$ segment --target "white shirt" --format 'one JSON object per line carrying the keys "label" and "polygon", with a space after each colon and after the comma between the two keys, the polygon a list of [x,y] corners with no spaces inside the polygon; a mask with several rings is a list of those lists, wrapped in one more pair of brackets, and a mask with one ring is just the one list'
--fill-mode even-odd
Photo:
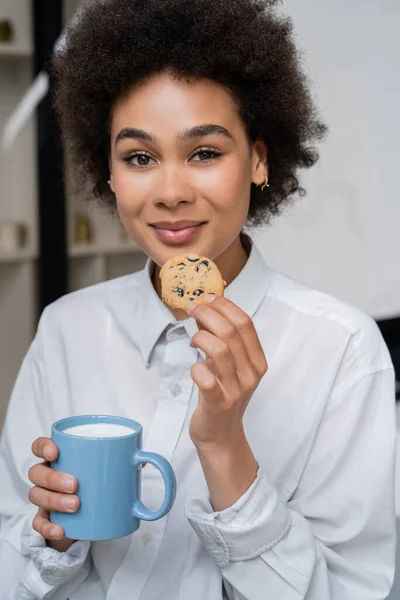
{"label": "white shirt", "polygon": [[[394,473],[396,427],[395,423],[394,374],[389,354],[374,321],[359,311],[268,269],[254,245],[246,266],[225,294],[253,318],[270,367],[253,397],[244,418],[246,434],[260,468],[256,482],[234,506],[219,513],[213,512],[201,466],[187,430],[197,402],[197,391],[190,377],[190,367],[202,357],[188,344],[197,327],[192,318],[178,324],[154,292],[149,273],[150,265],[143,271],[69,294],[48,307],[43,313],[36,336],[22,366],[11,399],[1,445],[0,490],[0,600],[25,600],[51,598],[58,600],[228,600],[383,600],[389,592],[394,574],[395,540]],[[126,538],[101,542],[75,542],[64,555],[44,546],[46,541],[30,527],[36,508],[29,504],[28,468],[38,461],[30,452],[33,439],[50,435],[51,423],[65,416],[90,413],[115,414],[139,421],[144,427],[144,449],[159,453],[171,462],[177,477],[177,499],[168,516],[156,522],[142,522],[140,529]],[[149,465],[143,471],[142,500],[151,510],[161,506],[164,490],[160,475]]]}

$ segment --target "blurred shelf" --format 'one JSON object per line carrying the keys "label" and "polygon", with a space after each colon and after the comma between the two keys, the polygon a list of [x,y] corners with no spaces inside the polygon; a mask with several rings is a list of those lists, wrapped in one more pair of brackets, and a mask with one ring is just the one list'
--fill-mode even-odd
{"label": "blurred shelf", "polygon": [[6,43],[2,42],[4,43],[0,43],[0,57],[31,57],[33,54],[33,50],[30,46],[21,44]]}
{"label": "blurred shelf", "polygon": [[129,242],[127,243],[123,243],[112,245],[98,245],[94,244],[84,245],[74,245],[69,249],[68,254],[71,258],[88,257],[106,255],[113,255],[134,253],[141,252],[140,248],[134,244]]}
{"label": "blurred shelf", "polygon": [[38,255],[34,250],[30,249],[21,249],[21,250],[6,252],[0,252],[0,264],[22,263],[32,262],[37,261]]}

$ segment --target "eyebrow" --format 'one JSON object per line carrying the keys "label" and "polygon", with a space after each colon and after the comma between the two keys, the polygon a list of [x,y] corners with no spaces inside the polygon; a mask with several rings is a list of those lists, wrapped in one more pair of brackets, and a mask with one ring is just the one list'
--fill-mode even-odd
{"label": "eyebrow", "polygon": [[[175,140],[177,144],[184,143],[188,141],[209,136],[218,136],[223,137],[232,141],[234,140],[233,136],[227,129],[220,125],[212,124],[205,124],[196,126],[188,130],[178,133]],[[117,135],[115,143],[116,148],[122,141],[127,139],[132,140],[138,140],[152,144],[156,144],[157,140],[156,137],[143,130],[134,128],[124,128]]]}

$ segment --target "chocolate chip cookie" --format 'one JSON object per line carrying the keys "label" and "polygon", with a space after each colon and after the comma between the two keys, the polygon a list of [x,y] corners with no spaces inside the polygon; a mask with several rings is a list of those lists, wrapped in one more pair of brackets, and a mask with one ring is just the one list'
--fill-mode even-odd
{"label": "chocolate chip cookie", "polygon": [[165,263],[160,272],[160,276],[162,287],[162,301],[171,307],[186,310],[192,302],[202,303],[204,296],[208,294],[215,294],[219,296],[224,296],[224,291],[225,283],[215,263],[208,258],[193,254],[184,254],[172,258]]}

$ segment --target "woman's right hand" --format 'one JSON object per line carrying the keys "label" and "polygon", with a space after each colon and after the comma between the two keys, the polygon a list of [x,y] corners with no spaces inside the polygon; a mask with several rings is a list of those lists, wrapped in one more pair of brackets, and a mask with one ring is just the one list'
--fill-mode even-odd
{"label": "woman's right hand", "polygon": [[49,467],[49,463],[55,461],[58,456],[58,448],[50,438],[37,438],[32,445],[32,453],[45,462],[34,465],[29,471],[29,479],[35,486],[29,491],[29,500],[38,507],[38,512],[33,521],[33,528],[47,540],[47,545],[60,552],[65,552],[75,541],[65,537],[63,527],[50,523],[50,511],[73,513],[79,508],[79,498],[75,495],[78,485],[76,478],[71,475],[55,471]]}

